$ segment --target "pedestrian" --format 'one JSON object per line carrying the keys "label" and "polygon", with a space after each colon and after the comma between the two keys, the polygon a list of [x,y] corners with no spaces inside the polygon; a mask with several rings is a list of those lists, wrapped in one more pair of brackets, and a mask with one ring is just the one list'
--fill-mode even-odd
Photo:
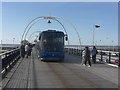
{"label": "pedestrian", "polygon": [[90,56],[90,51],[88,46],[86,46],[85,49],[85,65],[86,65],[88,61],[89,66],[88,67],[92,66],[91,65]]}
{"label": "pedestrian", "polygon": [[32,45],[29,43],[28,47],[29,46],[28,56],[31,56],[32,49]]}
{"label": "pedestrian", "polygon": [[95,65],[96,62],[96,56],[98,53],[98,52],[95,46],[93,46],[93,48],[91,52],[92,56],[92,60]]}
{"label": "pedestrian", "polygon": [[82,58],[81,65],[86,65],[84,64],[85,62],[85,47],[82,52]]}
{"label": "pedestrian", "polygon": [[29,49],[30,49],[28,44],[26,44],[25,47],[26,58],[28,58],[29,53]]}
{"label": "pedestrian", "polygon": [[21,44],[20,49],[20,55],[23,59],[25,56],[25,45],[23,44]]}

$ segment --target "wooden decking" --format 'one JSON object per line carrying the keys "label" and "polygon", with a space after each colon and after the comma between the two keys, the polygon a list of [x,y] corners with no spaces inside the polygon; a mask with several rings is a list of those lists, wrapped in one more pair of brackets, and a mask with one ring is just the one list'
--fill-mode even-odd
{"label": "wooden decking", "polygon": [[90,67],[80,65],[81,60],[80,60],[79,56],[73,56],[66,54],[64,62],[44,62],[40,61],[38,57],[37,52],[35,49],[33,49],[32,54],[32,56],[28,58],[20,59],[17,63],[13,68],[2,81],[2,84],[3,88],[118,88],[118,68],[106,65],[107,64],[95,64]]}

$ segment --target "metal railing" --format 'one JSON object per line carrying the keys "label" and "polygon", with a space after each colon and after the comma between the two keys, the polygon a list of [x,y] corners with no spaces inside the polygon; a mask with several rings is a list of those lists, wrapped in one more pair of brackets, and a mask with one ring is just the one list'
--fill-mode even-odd
{"label": "metal railing", "polygon": [[1,73],[6,72],[9,68],[13,66],[18,59],[20,58],[20,49],[18,48],[13,50],[0,54],[0,61],[2,65],[1,67],[2,69],[1,68]]}
{"label": "metal railing", "polygon": [[[120,61],[119,63],[119,56],[120,58],[119,54],[120,56],[119,52],[115,52],[100,50],[98,50],[98,53],[96,57],[96,60],[99,60],[101,62],[108,63],[115,64],[119,66]],[[72,55],[77,55],[82,57],[82,52],[81,54],[82,50],[75,48],[65,48],[65,52]],[[113,56],[113,54],[114,54],[114,55]]]}

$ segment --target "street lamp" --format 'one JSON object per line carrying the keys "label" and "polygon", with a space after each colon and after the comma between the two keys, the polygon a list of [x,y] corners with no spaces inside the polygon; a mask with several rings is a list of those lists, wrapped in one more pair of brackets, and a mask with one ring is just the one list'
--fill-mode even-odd
{"label": "street lamp", "polygon": [[51,23],[50,19],[49,21],[48,19],[48,23]]}
{"label": "street lamp", "polygon": [[100,26],[99,25],[95,25],[93,31],[93,47],[94,45],[94,36],[95,38],[94,34],[95,28],[99,28]]}

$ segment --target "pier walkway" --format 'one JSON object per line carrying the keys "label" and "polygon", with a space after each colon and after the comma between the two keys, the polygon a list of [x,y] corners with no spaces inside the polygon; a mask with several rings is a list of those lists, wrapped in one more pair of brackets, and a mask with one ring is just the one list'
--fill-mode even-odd
{"label": "pier walkway", "polygon": [[106,64],[100,63],[94,64],[90,67],[80,65],[81,61],[79,56],[77,56],[66,54],[65,57],[65,61],[61,62],[44,62],[39,59],[37,53],[37,52],[34,47],[32,53],[31,57],[27,58],[25,58],[18,60],[11,70],[10,70],[2,81],[2,87],[3,89],[10,88],[109,88],[112,90],[116,89],[117,90],[118,86],[118,69],[117,67],[113,67]]}

